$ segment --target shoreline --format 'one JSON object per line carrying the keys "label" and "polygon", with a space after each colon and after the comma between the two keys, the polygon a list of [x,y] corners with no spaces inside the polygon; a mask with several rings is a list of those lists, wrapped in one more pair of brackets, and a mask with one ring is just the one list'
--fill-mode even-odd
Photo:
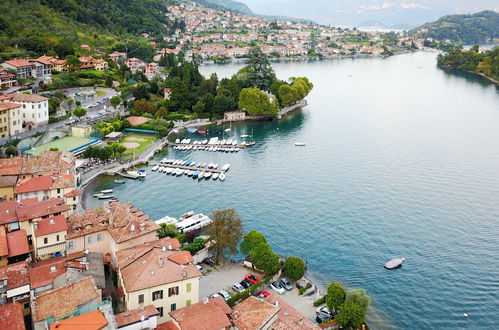
{"label": "shoreline", "polygon": [[447,67],[449,66],[439,65],[437,64],[438,67],[445,70],[450,71],[454,71],[463,73],[467,73],[472,74],[472,75],[481,77],[496,85],[497,86],[499,86],[499,81],[496,80],[482,73],[473,71],[466,70],[462,70],[457,68]]}

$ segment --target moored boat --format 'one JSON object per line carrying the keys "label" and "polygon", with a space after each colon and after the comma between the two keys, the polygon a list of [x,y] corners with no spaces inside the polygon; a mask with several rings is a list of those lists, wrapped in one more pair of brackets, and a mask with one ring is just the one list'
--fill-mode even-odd
{"label": "moored boat", "polygon": [[217,180],[219,176],[219,173],[213,173],[212,177],[214,179],[212,180]]}
{"label": "moored boat", "polygon": [[113,193],[113,189],[105,189],[107,190],[102,190],[100,191],[102,194]]}
{"label": "moored boat", "polygon": [[102,195],[97,198],[101,199],[109,199],[115,197],[112,195]]}
{"label": "moored boat", "polygon": [[220,173],[219,178],[219,180],[224,181],[225,179],[225,174],[224,173]]}
{"label": "moored boat", "polygon": [[123,179],[116,179],[115,178],[114,183],[119,184],[124,184],[127,182]]}
{"label": "moored boat", "polygon": [[384,266],[387,269],[393,269],[401,267],[403,262],[405,261],[405,258],[395,258],[385,263]]}

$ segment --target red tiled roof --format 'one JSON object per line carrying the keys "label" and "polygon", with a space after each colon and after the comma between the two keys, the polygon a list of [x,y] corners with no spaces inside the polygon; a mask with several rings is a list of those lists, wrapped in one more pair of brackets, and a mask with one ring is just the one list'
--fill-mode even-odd
{"label": "red tiled roof", "polygon": [[26,330],[25,326],[23,313],[22,308],[20,303],[8,303],[10,304],[0,305],[0,329],[19,330]]}
{"label": "red tiled roof", "polygon": [[20,255],[29,253],[29,248],[26,231],[24,230],[20,230],[16,231],[7,233],[7,239],[9,251],[8,257],[12,257]]}
{"label": "red tiled roof", "polygon": [[135,323],[141,320],[142,315],[147,319],[153,316],[159,316],[160,314],[154,305],[148,305],[140,309],[135,309],[128,311],[115,315],[116,323],[118,327],[122,327],[131,324]]}
{"label": "red tiled roof", "polygon": [[175,321],[170,320],[170,321],[157,325],[156,330],[182,330],[173,322]]}
{"label": "red tiled roof", "polygon": [[4,257],[8,255],[8,245],[6,235],[6,231],[4,227],[2,226],[0,226],[0,257]]}
{"label": "red tiled roof", "polygon": [[19,59],[15,60],[11,60],[7,61],[4,62],[12,66],[16,67],[33,66],[35,65],[31,63],[24,59]]}
{"label": "red tiled roof", "polygon": [[18,108],[23,106],[21,104],[6,102],[0,102],[0,110],[11,109],[13,109]]}
{"label": "red tiled roof", "polygon": [[34,236],[41,236],[50,234],[63,231],[67,231],[68,227],[65,217],[62,215],[58,215],[58,216],[47,218],[42,219],[37,221],[38,223],[38,228],[34,232]]}
{"label": "red tiled roof", "polygon": [[62,212],[69,210],[69,206],[64,203],[62,199],[58,198],[53,198],[40,201],[39,202],[36,198],[24,200],[18,203],[18,207],[16,211],[17,216],[20,221],[24,221],[42,217]]}
{"label": "red tiled roof", "polygon": [[41,287],[51,284],[55,278],[65,273],[66,269],[64,265],[65,261],[59,258],[56,261],[39,266],[35,263],[29,271],[30,275],[31,283],[31,289],[35,289]]}
{"label": "red tiled roof", "polygon": [[81,315],[73,317],[60,321],[55,322],[50,325],[50,330],[100,330],[104,328],[108,325],[108,322],[100,310],[95,310],[95,311]]}
{"label": "red tiled roof", "polygon": [[273,305],[253,296],[251,296],[233,307],[233,317],[234,323],[239,330],[247,330],[260,329],[264,326],[268,326],[271,319],[279,312],[280,308]]}
{"label": "red tiled roof", "polygon": [[73,168],[75,161],[75,157],[71,153],[60,151],[43,151],[38,157],[26,158],[24,160],[22,171],[23,174],[59,174],[63,171],[68,171]]}
{"label": "red tiled roof", "polygon": [[151,120],[150,118],[138,116],[131,116],[125,119],[132,125],[130,126],[136,126],[141,125]]}
{"label": "red tiled roof", "polygon": [[193,262],[193,260],[192,256],[189,251],[183,251],[176,253],[169,256],[168,255],[168,259],[180,265],[185,265]]}
{"label": "red tiled roof", "polygon": [[69,192],[64,195],[64,197],[75,197],[80,195],[81,193],[81,191],[79,190],[74,190],[70,192]]}
{"label": "red tiled roof", "polygon": [[65,188],[74,187],[74,179],[73,175],[44,175],[37,177],[33,177],[22,180],[18,183],[15,189],[15,193],[18,194],[40,191],[51,190],[59,188]]}
{"label": "red tiled roof", "polygon": [[0,175],[18,175],[21,173],[23,162],[23,158],[9,158],[7,159],[0,159]]}
{"label": "red tiled roof", "polygon": [[17,203],[18,202],[3,202],[1,203],[0,204],[0,225],[6,224],[18,221],[18,218],[16,213]]}
{"label": "red tiled roof", "polygon": [[37,322],[44,320],[49,317],[56,316],[67,313],[74,310],[79,306],[94,300],[100,298],[100,293],[97,289],[92,277],[87,277],[72,284],[44,294],[37,297],[34,301],[35,308],[32,314],[34,321]]}
{"label": "red tiled roof", "polygon": [[36,59],[30,60],[30,62],[37,62],[41,63],[45,65],[51,65],[51,62],[47,60],[42,58],[40,58]]}
{"label": "red tiled roof", "polygon": [[17,181],[17,176],[13,175],[0,175],[0,187],[13,187],[16,185]]}
{"label": "red tiled roof", "polygon": [[0,267],[0,279],[7,279],[7,289],[12,289],[24,286],[30,283],[28,263],[24,261]]}
{"label": "red tiled roof", "polygon": [[277,295],[272,293],[263,299],[269,303],[275,305],[277,301],[280,308],[278,315],[279,322],[277,322],[269,328],[273,330],[288,329],[301,329],[316,330],[320,329],[318,326],[290,305],[283,299]]}
{"label": "red tiled roof", "polygon": [[232,326],[229,318],[223,308],[214,303],[210,300],[208,303],[200,302],[194,304],[171,312],[169,314],[180,326],[181,329],[198,330],[217,330]]}
{"label": "red tiled roof", "polygon": [[48,98],[40,96],[41,95],[31,94],[14,94],[13,98],[12,99],[13,101],[22,102],[37,102],[48,101]]}

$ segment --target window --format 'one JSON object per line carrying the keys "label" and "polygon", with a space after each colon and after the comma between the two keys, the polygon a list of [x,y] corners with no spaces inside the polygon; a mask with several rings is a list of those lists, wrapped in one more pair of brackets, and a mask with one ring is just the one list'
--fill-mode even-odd
{"label": "window", "polygon": [[180,294],[179,293],[179,288],[177,285],[176,287],[172,287],[168,289],[168,296],[170,297],[176,295]]}
{"label": "window", "polygon": [[144,294],[140,294],[138,297],[138,302],[139,304],[144,303]]}
{"label": "window", "polygon": [[74,247],[74,241],[68,241],[67,244],[67,249],[73,249]]}
{"label": "window", "polygon": [[44,239],[44,244],[48,244],[48,239],[46,236]]}
{"label": "window", "polygon": [[191,285],[192,287],[191,283],[187,283],[186,286],[186,291],[187,293],[191,292]]}
{"label": "window", "polygon": [[96,240],[99,241],[100,241],[104,238],[102,238],[102,233],[98,233],[100,234],[97,234]]}
{"label": "window", "polygon": [[91,244],[96,241],[97,235],[92,235],[94,236],[88,236],[87,239],[87,243],[90,244]]}
{"label": "window", "polygon": [[56,238],[57,243],[60,239],[60,235],[57,235]]}
{"label": "window", "polygon": [[191,300],[190,299],[186,301],[186,306],[190,306],[191,304]]}
{"label": "window", "polygon": [[163,317],[163,307],[157,307],[158,310],[160,314],[159,317]]}
{"label": "window", "polygon": [[176,304],[174,303],[172,304],[171,305],[170,310],[173,311],[177,310],[176,309]]}
{"label": "window", "polygon": [[24,303],[24,309],[29,309],[30,307],[30,303],[28,302],[26,303]]}
{"label": "window", "polygon": [[159,299],[163,299],[163,290],[158,290],[160,291],[156,291],[152,293],[152,300],[154,301]]}
{"label": "window", "polygon": [[61,193],[59,192],[61,191],[59,187],[57,190],[57,193]]}

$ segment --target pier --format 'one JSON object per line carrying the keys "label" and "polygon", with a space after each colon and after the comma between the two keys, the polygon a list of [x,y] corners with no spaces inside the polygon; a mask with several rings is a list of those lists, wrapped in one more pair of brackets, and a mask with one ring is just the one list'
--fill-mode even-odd
{"label": "pier", "polygon": [[226,171],[219,169],[215,169],[206,167],[190,166],[180,165],[166,164],[158,163],[157,165],[161,167],[177,168],[179,169],[196,171],[197,170],[207,172],[217,173],[221,174],[224,173],[224,175]]}

